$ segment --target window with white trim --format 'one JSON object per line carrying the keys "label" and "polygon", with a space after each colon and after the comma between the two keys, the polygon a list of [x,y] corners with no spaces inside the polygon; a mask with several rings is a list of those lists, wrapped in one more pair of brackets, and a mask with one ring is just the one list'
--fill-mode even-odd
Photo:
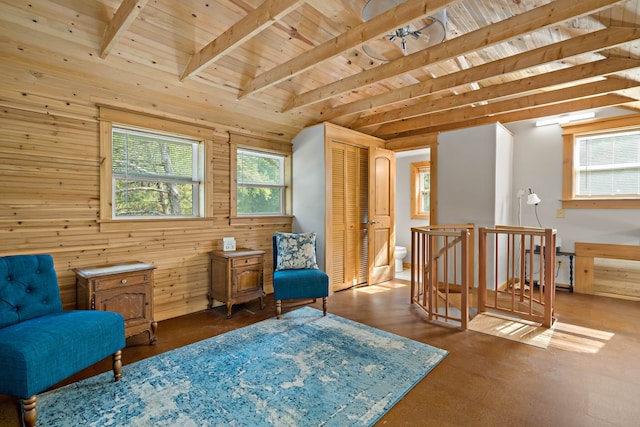
{"label": "window with white trim", "polygon": [[574,162],[574,169],[576,177],[575,197],[640,197],[640,130],[627,131],[580,136],[576,137],[576,142]]}
{"label": "window with white trim", "polygon": [[112,190],[112,219],[138,218],[201,217],[201,183],[203,166],[201,165],[202,147],[199,141],[140,130],[113,126],[112,131],[111,164]]}
{"label": "window with white trim", "polygon": [[563,164],[562,207],[572,209],[640,209],[640,114],[616,116],[563,125]]}
{"label": "window with white trim", "polygon": [[237,170],[237,181],[236,185],[237,197],[237,215],[285,215],[285,156],[276,154],[238,148],[236,159]]}

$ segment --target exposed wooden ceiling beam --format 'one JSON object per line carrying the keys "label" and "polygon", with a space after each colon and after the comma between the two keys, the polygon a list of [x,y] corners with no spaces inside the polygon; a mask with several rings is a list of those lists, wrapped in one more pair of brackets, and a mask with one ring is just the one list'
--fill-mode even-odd
{"label": "exposed wooden ceiling beam", "polygon": [[[549,105],[528,107],[519,110],[496,114],[494,115],[474,116],[469,113],[462,112],[450,121],[394,135],[386,141],[394,139],[433,133],[447,131],[497,122],[506,123],[533,119],[576,111],[586,110],[595,108],[610,107],[637,101],[637,99],[617,94],[606,94],[598,96],[560,102]],[[466,107],[460,110],[466,110],[472,107]]]}
{"label": "exposed wooden ceiling beam", "polygon": [[103,60],[107,56],[117,41],[135,20],[148,1],[149,0],[123,0],[120,6],[115,13],[113,17],[106,27],[102,43],[99,50],[99,55]]}
{"label": "exposed wooden ceiling beam", "polygon": [[424,101],[417,104],[364,117],[354,122],[351,127],[356,129],[400,120],[409,121],[411,117],[415,117],[485,101],[489,101],[509,96],[513,96],[537,90],[579,81],[585,79],[603,76],[634,68],[640,67],[640,61],[626,58],[610,58],[563,69],[523,79],[486,87],[461,94],[438,98],[430,97],[423,97]]}
{"label": "exposed wooden ceiling beam", "polygon": [[464,107],[409,119],[380,126],[374,133],[375,136],[381,137],[429,127],[436,125],[494,115],[545,105],[558,103],[566,101],[596,96],[608,93],[640,86],[640,82],[630,81],[622,79],[609,79],[574,86],[491,103],[476,107]]}
{"label": "exposed wooden ceiling beam", "polygon": [[382,80],[423,67],[427,64],[433,64],[491,46],[521,35],[533,32],[564,21],[600,11],[624,0],[557,0],[513,17],[479,29],[385,64],[293,97],[284,111],[316,103]]}
{"label": "exposed wooden ceiling beam", "polygon": [[244,42],[257,34],[291,12],[308,0],[266,0],[261,5],[249,13],[237,23],[229,28],[225,32],[191,56],[187,64],[180,77],[181,80],[196,74]]}
{"label": "exposed wooden ceiling beam", "polygon": [[405,151],[429,147],[437,144],[438,133],[432,133],[430,134],[423,134],[387,140],[385,144],[385,149],[396,151]]}
{"label": "exposed wooden ceiling beam", "polygon": [[323,121],[355,114],[383,106],[457,87],[470,82],[479,81],[501,75],[510,72],[514,72],[541,65],[582,54],[611,48],[640,38],[640,28],[611,27],[545,46],[468,69],[404,87],[343,105],[324,108],[320,113]]}
{"label": "exposed wooden ceiling beam", "polygon": [[358,46],[367,41],[385,34],[405,25],[418,18],[429,15],[459,0],[415,0],[405,2],[396,7],[333,38],[302,54],[259,75],[247,83],[239,95],[240,99],[284,81],[342,53],[347,50]]}

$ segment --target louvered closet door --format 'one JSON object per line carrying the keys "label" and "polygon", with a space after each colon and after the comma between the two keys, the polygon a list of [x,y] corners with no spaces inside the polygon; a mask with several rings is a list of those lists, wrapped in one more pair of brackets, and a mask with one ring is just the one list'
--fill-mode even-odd
{"label": "louvered closet door", "polygon": [[367,283],[369,279],[368,245],[369,241],[368,234],[369,228],[368,224],[369,218],[369,205],[368,201],[369,195],[369,187],[368,183],[369,177],[369,157],[367,149],[359,148],[359,177],[359,189],[358,193],[359,201],[359,230],[360,228],[358,251],[359,249],[358,284]]}
{"label": "louvered closet door", "polygon": [[331,230],[331,260],[331,264],[329,270],[332,291],[336,291],[345,288],[345,255],[346,251],[345,244],[345,216],[346,194],[345,184],[346,180],[346,167],[345,163],[346,155],[345,148],[342,144],[332,143],[331,148],[332,157],[331,160],[331,171],[332,181],[331,190],[332,194],[331,203],[331,217],[328,224]]}
{"label": "louvered closet door", "polygon": [[331,146],[332,160],[332,183],[331,188],[332,194],[330,226],[331,230],[331,266],[330,271],[332,291],[336,291],[366,282],[367,266],[367,230],[363,225],[366,221],[366,211],[368,207],[366,203],[367,192],[368,170],[367,166],[368,160],[367,150],[337,142],[332,142]]}

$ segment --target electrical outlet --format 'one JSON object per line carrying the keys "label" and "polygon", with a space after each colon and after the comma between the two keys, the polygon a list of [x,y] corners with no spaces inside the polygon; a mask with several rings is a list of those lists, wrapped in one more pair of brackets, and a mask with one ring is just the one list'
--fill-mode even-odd
{"label": "electrical outlet", "polygon": [[564,218],[565,216],[565,210],[562,208],[558,208],[556,212],[556,217],[559,218]]}

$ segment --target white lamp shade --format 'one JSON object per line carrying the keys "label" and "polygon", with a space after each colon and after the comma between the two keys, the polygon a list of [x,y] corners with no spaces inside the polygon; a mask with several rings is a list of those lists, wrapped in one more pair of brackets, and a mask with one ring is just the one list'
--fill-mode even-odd
{"label": "white lamp shade", "polygon": [[541,202],[541,199],[534,193],[530,193],[527,198],[527,204],[530,205],[535,205]]}

